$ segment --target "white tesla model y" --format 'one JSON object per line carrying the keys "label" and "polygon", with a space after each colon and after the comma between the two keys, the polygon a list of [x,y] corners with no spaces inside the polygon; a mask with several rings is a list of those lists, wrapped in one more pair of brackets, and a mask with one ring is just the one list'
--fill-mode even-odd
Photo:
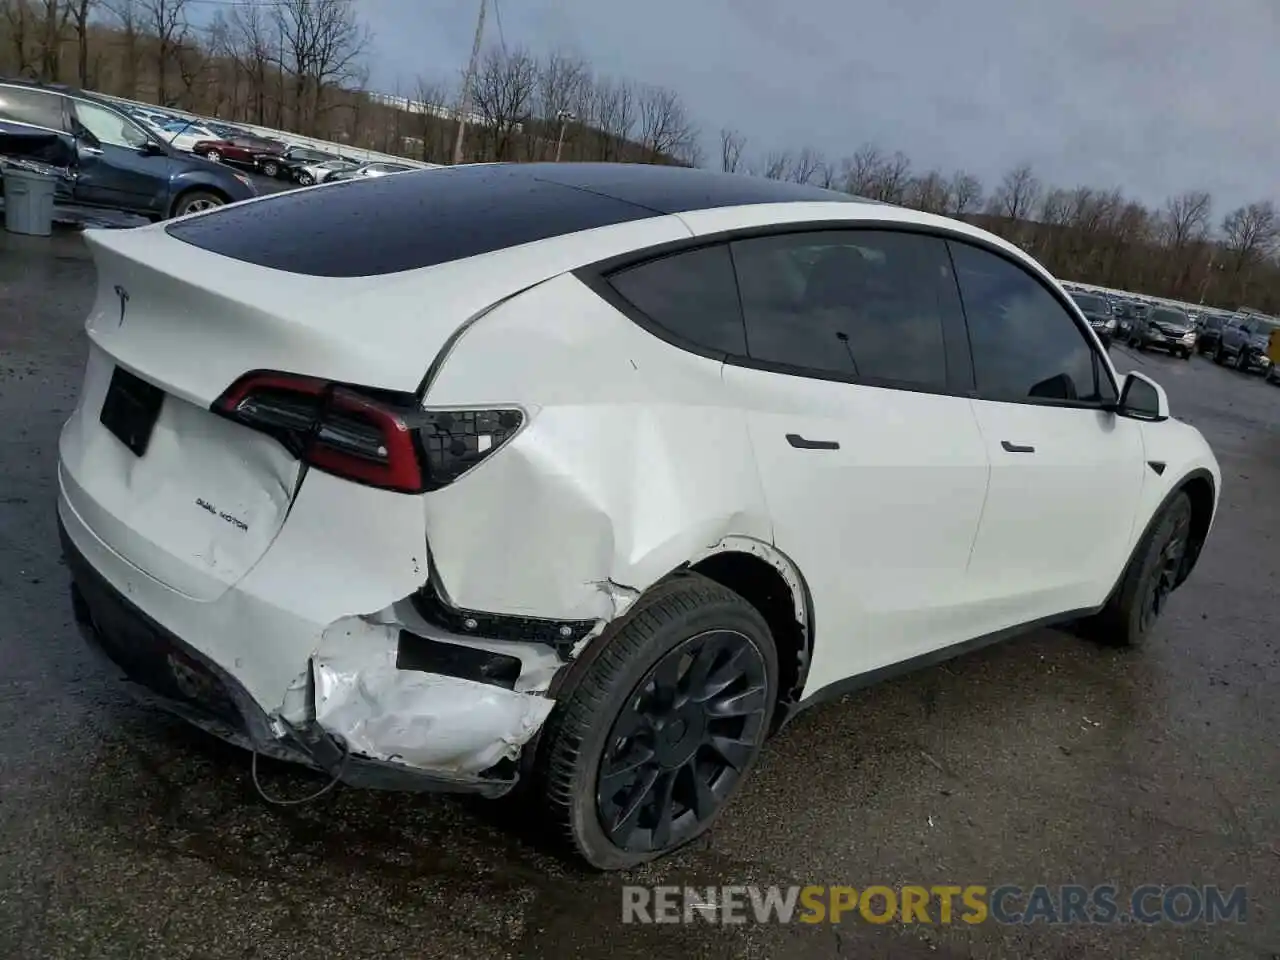
{"label": "white tesla model y", "polygon": [[673,167],[556,164],[446,168],[275,196],[136,230],[87,233],[99,275],[82,396],[61,437],[58,509],[78,622],[128,676],[160,703],[256,752],[308,762],[335,782],[501,794],[521,779],[589,863],[622,868],[667,852],[705,831],[742,783],[768,737],[800,708],[868,680],[1037,625],[1087,617],[1115,643],[1138,642],[1195,563],[1217,507],[1220,471],[1200,433],[1169,415],[1164,391],[1139,373],[1120,378],[1084,318],[1046,270],[1004,241],[960,222],[796,185]]}

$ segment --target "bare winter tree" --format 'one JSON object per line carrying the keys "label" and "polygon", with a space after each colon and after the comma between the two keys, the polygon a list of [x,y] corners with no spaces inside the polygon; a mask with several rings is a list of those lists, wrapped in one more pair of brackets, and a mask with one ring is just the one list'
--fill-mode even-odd
{"label": "bare winter tree", "polygon": [[1271,201],[1262,201],[1248,204],[1232,211],[1224,218],[1222,229],[1225,239],[1224,246],[1229,256],[1229,268],[1233,276],[1238,276],[1247,268],[1274,252],[1280,236],[1280,223],[1275,206]]}
{"label": "bare winter tree", "polygon": [[562,129],[564,133],[565,145],[572,151],[577,122],[584,119],[581,109],[585,94],[590,90],[591,74],[588,64],[580,58],[554,52],[538,64],[534,112],[541,122],[543,132],[547,139],[547,150],[542,152],[530,151],[530,158],[544,159],[554,155],[555,144],[559,142]]}
{"label": "bare winter tree", "polygon": [[895,204],[904,202],[907,188],[911,178],[911,166],[909,158],[903,152],[899,151],[882,161],[875,173],[867,196],[873,199]]}
{"label": "bare winter tree", "polygon": [[359,63],[371,38],[370,30],[356,19],[352,0],[275,0],[274,13],[280,40],[280,68],[292,77],[294,110],[299,132],[316,134],[321,116],[327,108],[326,93],[350,80],[358,73]]}
{"label": "bare winter tree", "polygon": [[281,44],[276,22],[268,17],[258,5],[241,5],[233,8],[226,22],[226,36],[228,52],[237,70],[237,77],[244,76],[247,83],[247,99],[250,117],[258,124],[264,125],[268,122],[267,107],[270,74]]}
{"label": "bare winter tree", "polygon": [[786,172],[786,178],[796,183],[807,184],[812,182],[825,167],[825,163],[821,155],[811,147],[804,147],[795,158]]}
{"label": "bare winter tree", "polygon": [[142,32],[152,35],[155,42],[155,60],[157,91],[157,100],[162,105],[169,105],[171,101],[169,82],[170,72],[180,47],[187,36],[189,28],[186,16],[187,0],[137,0]]}
{"label": "bare winter tree", "polygon": [[656,154],[676,155],[689,147],[697,139],[697,132],[679,95],[668,88],[648,85],[638,89],[637,103],[640,143],[646,150]]}
{"label": "bare winter tree", "polygon": [[722,172],[735,173],[739,171],[746,142],[745,138],[739,131],[729,128],[722,128],[720,132],[720,150],[721,158],[720,165]]}
{"label": "bare winter tree", "polygon": [[591,106],[589,114],[597,131],[598,147],[596,159],[604,161],[620,159],[624,145],[631,139],[637,120],[637,99],[633,85],[623,81],[600,79],[594,86]]}
{"label": "bare winter tree", "polygon": [[500,161],[515,159],[515,137],[532,112],[538,75],[537,61],[526,51],[490,49],[476,73],[472,94],[472,101],[478,113],[485,118],[483,140],[489,143],[492,157]]}
{"label": "bare winter tree", "polygon": [[981,207],[983,192],[981,181],[975,176],[964,171],[958,171],[952,175],[948,187],[948,206],[946,211],[950,216],[957,217],[968,215]]}
{"label": "bare winter tree", "polygon": [[126,97],[135,97],[138,91],[139,43],[139,22],[140,14],[136,0],[107,0],[106,7],[118,25],[118,34],[123,81],[118,93]]}
{"label": "bare winter tree", "polygon": [[926,212],[938,214],[946,214],[950,199],[949,184],[940,171],[932,170],[922,175],[911,178],[906,185],[904,201],[907,206]]}
{"label": "bare winter tree", "polygon": [[1211,207],[1211,198],[1209,192],[1198,190],[1191,190],[1170,198],[1166,201],[1164,215],[1169,244],[1174,250],[1181,251],[1191,243],[1200,239],[1208,230]]}
{"label": "bare winter tree", "polygon": [[885,158],[877,147],[871,144],[864,144],[854,155],[842,161],[840,178],[843,183],[843,190],[857,196],[869,197],[877,184],[881,169],[885,162]]}
{"label": "bare winter tree", "polygon": [[765,159],[762,174],[765,178],[777,180],[786,179],[792,166],[792,158],[789,151],[771,151]]}
{"label": "bare winter tree", "polygon": [[61,80],[61,52],[70,10],[61,0],[38,0],[40,20],[40,79],[47,82],[57,82]]}
{"label": "bare winter tree", "polygon": [[418,78],[416,88],[415,98],[422,111],[418,114],[421,145],[419,158],[425,162],[446,163],[451,159],[455,131],[454,120],[444,120],[443,115],[447,113],[446,104],[454,103],[457,99],[444,83]]}
{"label": "bare winter tree", "polygon": [[35,27],[34,18],[26,0],[0,0],[0,13],[2,13],[18,74],[25,77],[36,78],[38,70],[33,55]]}
{"label": "bare winter tree", "polygon": [[72,21],[77,43],[77,79],[80,87],[91,88],[96,84],[90,73],[89,58],[89,19],[96,14],[99,0],[67,0],[67,11]]}
{"label": "bare winter tree", "polygon": [[992,198],[992,213],[1016,222],[1028,220],[1040,199],[1042,188],[1040,181],[1036,178],[1029,164],[1024,163],[1006,173]]}

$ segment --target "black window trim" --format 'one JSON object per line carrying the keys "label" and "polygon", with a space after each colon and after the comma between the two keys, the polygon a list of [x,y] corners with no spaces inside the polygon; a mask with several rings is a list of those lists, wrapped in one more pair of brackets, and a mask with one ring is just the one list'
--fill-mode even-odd
{"label": "black window trim", "polygon": [[946,387],[853,375],[755,359],[709,348],[688,340],[654,320],[619,294],[609,282],[610,276],[625,269],[693,250],[753,238],[803,233],[869,231],[921,234],[945,241],[965,243],[1001,257],[1032,278],[1064,308],[1092,353],[1094,368],[1111,383],[1116,402],[1039,398],[1005,399],[991,402],[1115,411],[1121,391],[1109,363],[1102,356],[1091,327],[1068,295],[1059,293],[1014,256],[988,240],[933,225],[880,219],[826,219],[759,225],[681,239],[628,252],[574,269],[573,275],[596,294],[649,333],[686,352],[731,365],[811,379],[937,395],[982,399],[977,393],[967,316],[953,263],[951,271],[961,306],[959,337],[949,328],[956,318],[942,317],[948,381]]}

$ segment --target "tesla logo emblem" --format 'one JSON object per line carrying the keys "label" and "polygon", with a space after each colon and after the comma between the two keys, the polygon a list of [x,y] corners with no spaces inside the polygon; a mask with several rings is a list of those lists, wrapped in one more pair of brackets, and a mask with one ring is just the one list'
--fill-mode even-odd
{"label": "tesla logo emblem", "polygon": [[120,285],[115,285],[114,290],[119,299],[120,307],[120,311],[118,324],[118,328],[123,326],[125,315],[126,306],[129,300],[129,295],[126,289]]}

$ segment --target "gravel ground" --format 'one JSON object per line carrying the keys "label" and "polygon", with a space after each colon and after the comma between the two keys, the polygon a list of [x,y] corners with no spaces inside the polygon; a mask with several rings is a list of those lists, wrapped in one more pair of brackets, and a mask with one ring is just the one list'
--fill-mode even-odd
{"label": "gravel ground", "polygon": [[[720,957],[1273,958],[1280,949],[1280,770],[1274,690],[1280,667],[1273,627],[1280,511],[1280,390],[1206,362],[1115,352],[1122,370],[1141,366],[1166,385],[1175,412],[1203,429],[1222,462],[1226,486],[1217,526],[1192,581],[1176,594],[1152,644],[1131,653],[1102,648],[1064,632],[1043,630],[857,694],[803,716],[779,737],[718,829],[698,846],[626,878],[588,874],[549,851],[518,804],[338,790],[320,803],[286,811],[264,805],[252,790],[248,756],[134,702],[88,652],[74,628],[54,520],[56,437],[77,395],[84,354],[83,324],[95,277],[79,235],[61,231],[49,241],[0,235],[0,941],[0,955],[18,958],[565,957]],[[623,926],[621,883],[712,884],[1093,884],[1111,881],[1124,888],[1146,883],[1248,884],[1248,922],[1214,926],[870,926]],[[270,790],[299,794],[315,786],[308,774],[274,764],[264,777]]]}

